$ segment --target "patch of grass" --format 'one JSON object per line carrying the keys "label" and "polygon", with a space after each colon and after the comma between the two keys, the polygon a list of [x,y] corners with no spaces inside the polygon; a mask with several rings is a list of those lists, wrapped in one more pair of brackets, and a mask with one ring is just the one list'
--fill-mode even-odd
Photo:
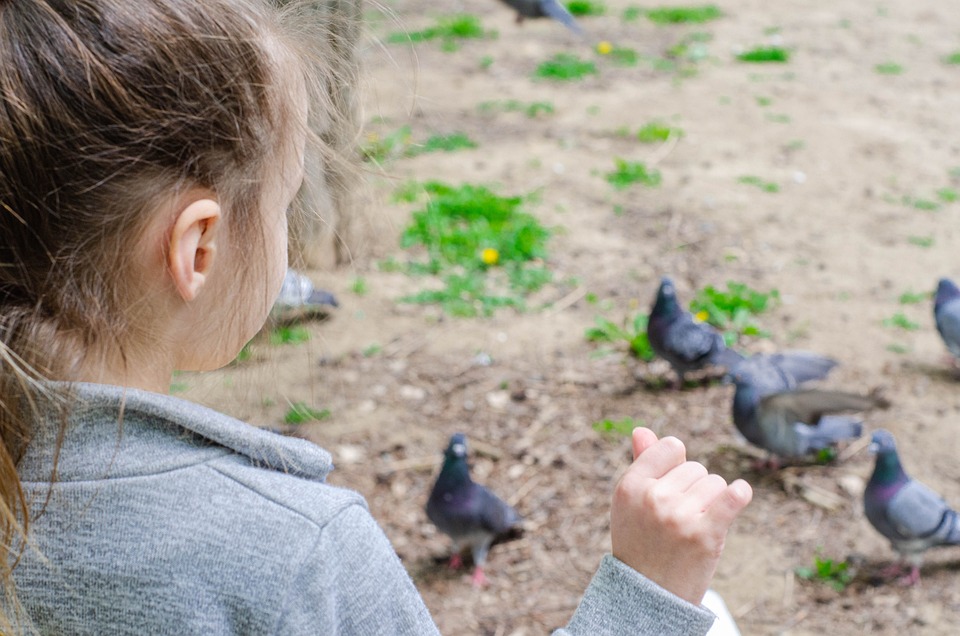
{"label": "patch of grass", "polygon": [[175,381],[170,384],[169,388],[169,392],[172,394],[180,393],[184,392],[189,389],[189,385],[185,382]]}
{"label": "patch of grass", "polygon": [[743,176],[738,179],[738,183],[740,183],[754,186],[759,188],[765,192],[772,193],[780,192],[779,185],[773,182],[767,182],[756,176]]}
{"label": "patch of grass", "polygon": [[454,186],[438,182],[420,183],[417,198],[425,205],[412,214],[412,220],[401,236],[401,246],[406,249],[422,248],[426,259],[407,264],[406,272],[438,276],[442,286],[438,289],[430,289],[402,298],[402,302],[440,305],[450,315],[461,316],[490,315],[502,307],[525,308],[524,298],[550,281],[551,275],[543,264],[550,232],[534,217],[521,208],[531,197],[501,196],[483,186],[469,184]]}
{"label": "patch of grass", "polygon": [[936,191],[937,198],[941,201],[945,203],[952,203],[957,201],[960,196],[956,190],[952,188],[942,188]]}
{"label": "patch of grass", "polygon": [[649,362],[656,356],[649,343],[646,332],[648,316],[641,313],[631,318],[625,317],[622,324],[618,324],[602,316],[596,316],[595,321],[595,326],[588,328],[585,333],[585,338],[590,342],[598,342],[614,344],[625,343],[633,356],[641,360]]}
{"label": "patch of grass", "polygon": [[558,53],[548,60],[540,64],[534,72],[534,77],[558,81],[573,81],[580,80],[589,75],[594,75],[598,74],[596,66],[593,62],[581,59],[578,55],[567,53]]}
{"label": "patch of grass", "polygon": [[351,285],[351,289],[356,295],[360,296],[364,296],[369,290],[367,282],[363,277],[358,277],[354,279]]}
{"label": "patch of grass", "polygon": [[919,247],[928,248],[934,246],[934,236],[909,236],[907,240],[910,244],[915,245]]}
{"label": "patch of grass", "polygon": [[643,422],[628,416],[618,420],[604,419],[600,421],[593,423],[592,428],[599,434],[612,437],[631,437],[634,428],[644,426]]}
{"label": "patch of grass", "polygon": [[767,97],[761,96],[756,96],[755,99],[757,104],[762,107],[766,107],[772,105],[772,99]]}
{"label": "patch of grass", "polygon": [[903,73],[905,69],[899,64],[891,62],[875,65],[874,69],[878,74],[887,75],[898,75]]}
{"label": "patch of grass", "polygon": [[921,292],[917,293],[908,291],[901,294],[898,299],[899,303],[904,305],[911,304],[916,304],[930,300],[932,296],[931,292]]}
{"label": "patch of grass", "polygon": [[565,4],[567,9],[572,15],[580,17],[593,16],[603,16],[606,12],[606,6],[601,0],[567,0]]}
{"label": "patch of grass", "polygon": [[435,25],[419,31],[391,33],[387,37],[387,43],[417,43],[434,40],[440,40],[444,50],[449,51],[457,50],[460,41],[468,39],[479,39],[487,37],[493,37],[495,34],[484,29],[478,16],[468,14],[455,15],[438,17]]}
{"label": "patch of grass", "polygon": [[904,196],[902,200],[904,204],[915,209],[925,211],[937,211],[940,207],[940,203],[929,199]]}
{"label": "patch of grass", "polygon": [[303,402],[294,402],[284,416],[284,423],[291,425],[298,425],[313,421],[320,421],[328,418],[332,415],[329,409],[316,409]]}
{"label": "patch of grass", "polygon": [[897,354],[906,354],[911,351],[910,347],[899,343],[891,343],[885,347],[886,350]]}
{"label": "patch of grass", "polygon": [[625,189],[635,184],[639,184],[651,187],[655,187],[661,184],[661,173],[654,169],[648,169],[645,163],[630,161],[615,157],[615,170],[604,174],[605,178],[615,189]]}
{"label": "patch of grass", "polygon": [[960,65],[960,51],[945,55],[942,61],[946,64],[951,65]]}
{"label": "patch of grass", "polygon": [[552,103],[543,101],[526,103],[510,99],[512,100],[489,101],[483,102],[478,105],[478,110],[483,113],[506,112],[520,112],[531,118],[536,118],[542,115],[549,115],[555,113],[555,108]]}
{"label": "patch of grass", "polygon": [[909,331],[914,331],[920,329],[920,324],[910,319],[904,314],[901,311],[892,316],[883,320],[882,323],[884,327],[893,328],[897,328]]}
{"label": "patch of grass", "polygon": [[382,351],[382,346],[377,343],[373,343],[362,349],[361,353],[363,357],[372,357],[378,354]]}
{"label": "patch of grass", "polygon": [[374,132],[368,134],[365,143],[360,147],[363,160],[378,164],[382,164],[390,160],[404,155],[411,142],[411,130],[409,126],[404,126],[384,135]]}
{"label": "patch of grass", "polygon": [[698,317],[722,331],[726,342],[733,345],[740,336],[770,337],[755,321],[755,317],[780,302],[779,290],[774,289],[768,292],[761,292],[753,289],[744,283],[728,280],[725,291],[709,285],[700,290],[690,302],[690,311]]}
{"label": "patch of grass", "polygon": [[629,67],[636,66],[640,60],[640,56],[635,49],[624,47],[611,47],[608,52],[600,54],[608,56],[611,61],[618,66]]}
{"label": "patch of grass", "polygon": [[439,134],[430,136],[423,144],[407,146],[405,155],[411,157],[434,152],[451,152],[463,149],[471,149],[475,148],[479,145],[464,133],[457,132],[445,135]]}
{"label": "patch of grass", "polygon": [[637,139],[642,143],[653,143],[664,142],[672,136],[683,136],[683,131],[678,128],[672,127],[660,121],[653,121],[646,124],[639,129],[636,135]]}
{"label": "patch of grass", "polygon": [[642,16],[644,12],[642,8],[637,6],[629,6],[623,10],[621,16],[621,20],[627,23],[636,21]]}
{"label": "patch of grass", "polygon": [[814,557],[812,568],[803,566],[795,568],[794,572],[801,580],[816,581],[827,585],[838,592],[842,592],[853,579],[853,575],[849,570],[849,564],[845,561],[837,561],[833,559],[824,557],[818,552]]}
{"label": "patch of grass", "polygon": [[789,61],[790,53],[787,49],[779,46],[762,46],[741,53],[736,56],[739,61],[751,63],[785,63]]}
{"label": "patch of grass", "polygon": [[715,5],[701,5],[697,6],[660,7],[646,10],[646,17],[656,24],[660,25],[702,23],[718,19],[723,15],[720,9]]}
{"label": "patch of grass", "polygon": [[678,42],[667,49],[666,56],[675,60],[696,63],[708,57],[709,53],[707,43],[711,41],[713,37],[710,33],[692,33],[685,36]]}
{"label": "patch of grass", "polygon": [[310,333],[303,325],[292,325],[290,326],[280,326],[273,330],[269,335],[269,341],[271,345],[299,344],[310,340]]}

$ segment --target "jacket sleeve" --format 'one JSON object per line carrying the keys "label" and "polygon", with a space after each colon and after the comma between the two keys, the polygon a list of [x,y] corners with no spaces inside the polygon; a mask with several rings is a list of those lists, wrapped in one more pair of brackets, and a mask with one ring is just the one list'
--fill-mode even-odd
{"label": "jacket sleeve", "polygon": [[361,634],[433,635],[440,634],[424,603],[390,543],[367,509],[360,502],[346,507],[320,529],[318,539],[302,564],[292,564],[300,570],[292,580],[280,621],[274,633],[278,635]]}
{"label": "jacket sleeve", "polygon": [[602,634],[606,636],[687,636],[706,635],[715,620],[713,613],[701,606],[695,606],[665,590],[608,553],[603,559],[571,620],[566,628],[555,630],[554,636],[582,636]]}

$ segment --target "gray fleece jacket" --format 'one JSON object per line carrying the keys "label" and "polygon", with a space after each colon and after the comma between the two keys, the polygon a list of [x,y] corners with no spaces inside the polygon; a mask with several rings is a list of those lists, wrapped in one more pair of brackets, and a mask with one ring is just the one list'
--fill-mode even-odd
{"label": "gray fleece jacket", "polygon": [[[18,467],[35,515],[31,530],[32,543],[14,572],[19,597],[36,631],[42,634],[277,634],[436,635],[436,627],[406,571],[359,494],[324,483],[332,467],[330,454],[313,444],[264,431],[192,403],[168,396],[104,385],[81,384],[58,463],[58,478],[50,491],[56,422],[38,422],[40,432]],[[714,620],[712,613],[669,594],[610,555],[606,555],[568,626],[556,634],[645,634],[661,636],[705,634]]]}

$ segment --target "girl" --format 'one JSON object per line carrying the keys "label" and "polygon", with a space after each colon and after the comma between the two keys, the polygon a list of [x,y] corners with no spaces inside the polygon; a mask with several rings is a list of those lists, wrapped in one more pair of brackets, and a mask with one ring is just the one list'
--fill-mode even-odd
{"label": "girl", "polygon": [[[199,406],[163,394],[175,369],[204,370],[224,366],[262,325],[286,270],[286,211],[299,186],[309,119],[334,112],[320,97],[337,76],[307,62],[297,38],[262,1],[248,0],[0,0],[0,487],[0,533],[6,553],[3,631],[51,634],[317,634],[436,634],[436,628],[399,560],[358,494],[325,484],[331,456],[309,443],[268,433]],[[635,460],[615,489],[611,518],[612,545],[563,634],[693,634],[706,632],[714,616],[699,605],[717,563],[728,526],[752,495],[745,482],[727,483],[685,458],[682,443],[638,429],[633,436]],[[311,100],[308,87],[316,82],[322,87]],[[307,114],[308,102],[327,110]]]}

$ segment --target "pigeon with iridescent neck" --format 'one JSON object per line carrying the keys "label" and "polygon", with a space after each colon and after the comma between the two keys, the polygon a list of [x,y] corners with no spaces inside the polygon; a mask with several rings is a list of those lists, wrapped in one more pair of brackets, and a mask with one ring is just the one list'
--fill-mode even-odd
{"label": "pigeon with iridescent neck", "polygon": [[903,469],[892,434],[884,430],[878,430],[873,433],[870,449],[876,456],[875,469],[864,491],[864,508],[867,519],[890,543],[901,559],[890,573],[909,568],[909,572],[900,580],[903,584],[912,585],[920,581],[920,568],[925,550],[938,546],[960,545],[960,516],[933,490],[908,476]]}
{"label": "pigeon with iridescent neck", "polygon": [[483,570],[489,549],[496,542],[519,536],[522,519],[515,509],[510,506],[485,487],[476,483],[471,479],[467,462],[466,436],[458,432],[452,436],[445,452],[442,467],[426,505],[427,516],[438,529],[452,539],[453,548],[450,566],[456,568],[462,566],[461,551],[470,548],[475,568],[472,578],[474,586],[482,586],[487,582]]}

